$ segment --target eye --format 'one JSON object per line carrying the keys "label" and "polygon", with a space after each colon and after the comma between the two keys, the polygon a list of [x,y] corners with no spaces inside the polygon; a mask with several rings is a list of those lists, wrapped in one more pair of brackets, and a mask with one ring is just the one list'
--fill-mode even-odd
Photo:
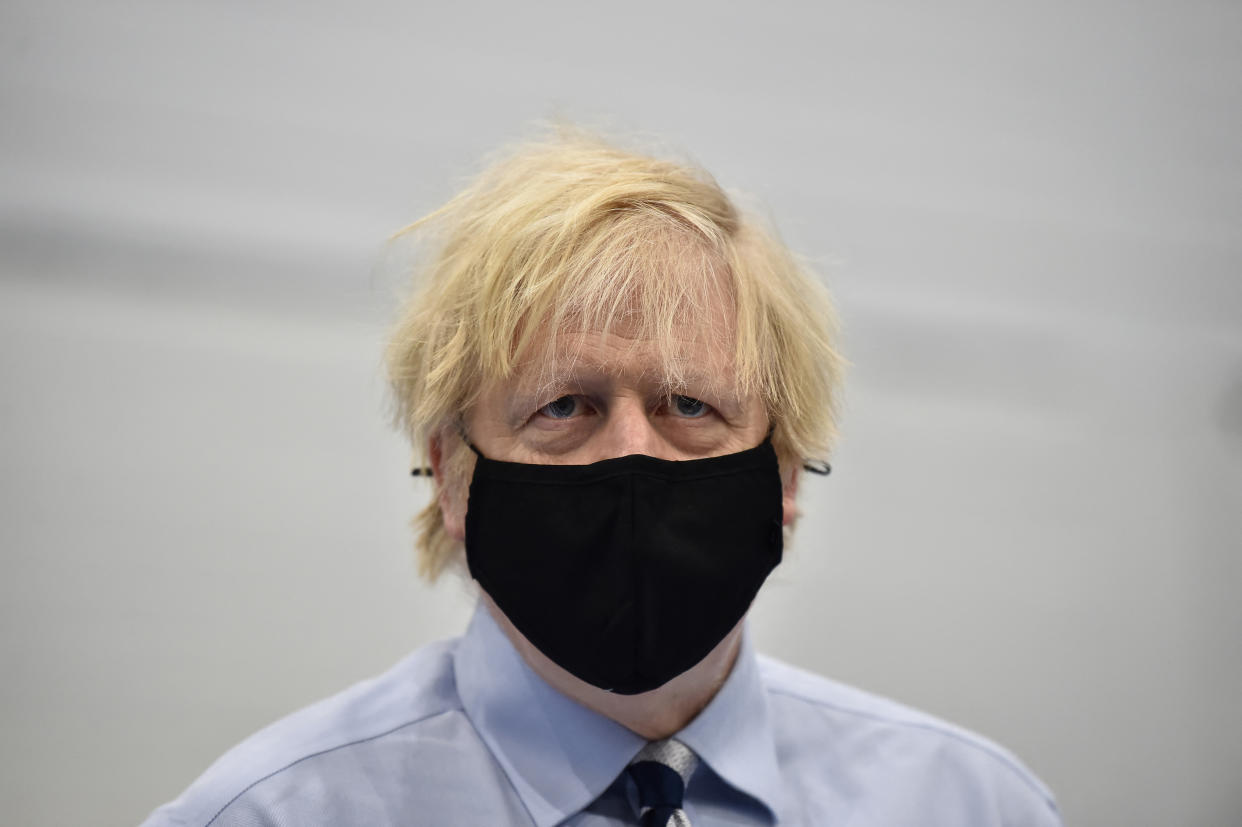
{"label": "eye", "polygon": [[539,413],[552,419],[565,419],[570,418],[579,412],[580,404],[578,398],[572,395],[566,395],[556,399],[539,409]]}
{"label": "eye", "polygon": [[709,406],[705,403],[697,399],[682,395],[675,395],[672,399],[672,407],[678,416],[689,418],[697,418],[702,416],[710,410]]}

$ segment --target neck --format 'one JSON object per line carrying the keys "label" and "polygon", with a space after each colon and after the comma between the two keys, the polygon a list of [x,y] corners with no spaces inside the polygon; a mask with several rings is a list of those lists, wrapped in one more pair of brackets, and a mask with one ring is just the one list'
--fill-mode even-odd
{"label": "neck", "polygon": [[741,620],[705,658],[689,670],[656,689],[636,695],[622,695],[603,690],[577,678],[550,660],[523,636],[485,592],[481,596],[487,608],[526,663],[551,686],[580,704],[621,724],[647,740],[658,740],[672,736],[685,727],[713,698],[731,672],[739,651],[743,626]]}

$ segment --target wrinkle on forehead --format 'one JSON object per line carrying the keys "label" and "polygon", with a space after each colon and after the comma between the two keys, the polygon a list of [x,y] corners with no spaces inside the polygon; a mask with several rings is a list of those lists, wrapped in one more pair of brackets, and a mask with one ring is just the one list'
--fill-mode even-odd
{"label": "wrinkle on forehead", "polygon": [[[605,244],[558,274],[515,278],[506,292],[495,297],[497,313],[482,315],[482,327],[472,333],[484,345],[479,353],[480,379],[487,384],[499,382],[515,393],[543,395],[557,388],[570,388],[583,377],[626,374],[671,396],[692,386],[720,398],[739,397],[743,383],[734,367],[738,355],[737,284],[720,250],[701,235],[667,220],[621,216]],[[463,408],[471,406],[482,386],[476,384],[462,401]]]}
{"label": "wrinkle on forehead", "polygon": [[[667,333],[678,317],[702,318],[705,313],[734,305],[733,281],[720,249],[696,232],[668,218],[621,211],[608,217],[609,230],[584,247],[562,267],[542,278],[519,278],[514,281],[517,303],[526,307],[522,318],[550,324],[554,329],[604,331],[627,327]],[[517,341],[520,350],[526,341],[520,334]]]}
{"label": "wrinkle on forehead", "polygon": [[731,278],[714,254],[694,243],[674,251],[668,250],[663,261],[649,262],[650,270],[637,270],[617,279],[616,292],[603,301],[600,296],[569,294],[544,316],[527,341],[526,354],[516,354],[521,362],[537,361],[542,369],[558,372],[571,368],[580,356],[590,353],[607,369],[609,361],[626,362],[640,356],[671,388],[683,384],[687,370],[697,365],[701,371],[730,371],[737,345],[736,309]]}
{"label": "wrinkle on forehead", "polygon": [[741,398],[734,368],[735,333],[731,312],[719,305],[699,308],[701,312],[685,314],[666,330],[653,330],[634,313],[619,318],[607,329],[587,329],[579,320],[553,332],[545,325],[516,367],[515,377],[522,391],[542,395],[559,388],[571,387],[589,377],[605,377],[655,389],[669,396],[694,388],[709,388],[715,395]]}

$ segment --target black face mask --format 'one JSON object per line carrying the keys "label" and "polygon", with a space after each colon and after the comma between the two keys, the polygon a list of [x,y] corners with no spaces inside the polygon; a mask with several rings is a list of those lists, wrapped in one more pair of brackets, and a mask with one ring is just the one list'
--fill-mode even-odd
{"label": "black face mask", "polygon": [[776,455],[768,438],[755,448],[728,455],[688,461],[671,461],[638,454],[582,465],[548,465],[501,462],[479,455],[471,483],[465,525],[467,562],[472,575],[526,638],[555,663],[589,684],[622,694],[636,694],[657,688],[701,661],[741,620],[761,585],[782,557],[782,486]]}

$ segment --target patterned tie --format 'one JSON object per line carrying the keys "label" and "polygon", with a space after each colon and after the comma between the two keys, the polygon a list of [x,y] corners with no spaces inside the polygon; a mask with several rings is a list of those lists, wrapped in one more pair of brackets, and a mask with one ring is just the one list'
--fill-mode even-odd
{"label": "patterned tie", "polygon": [[672,738],[648,744],[627,767],[627,771],[637,786],[642,827],[690,827],[690,823],[682,808],[685,788],[698,763],[697,757],[688,747]]}

